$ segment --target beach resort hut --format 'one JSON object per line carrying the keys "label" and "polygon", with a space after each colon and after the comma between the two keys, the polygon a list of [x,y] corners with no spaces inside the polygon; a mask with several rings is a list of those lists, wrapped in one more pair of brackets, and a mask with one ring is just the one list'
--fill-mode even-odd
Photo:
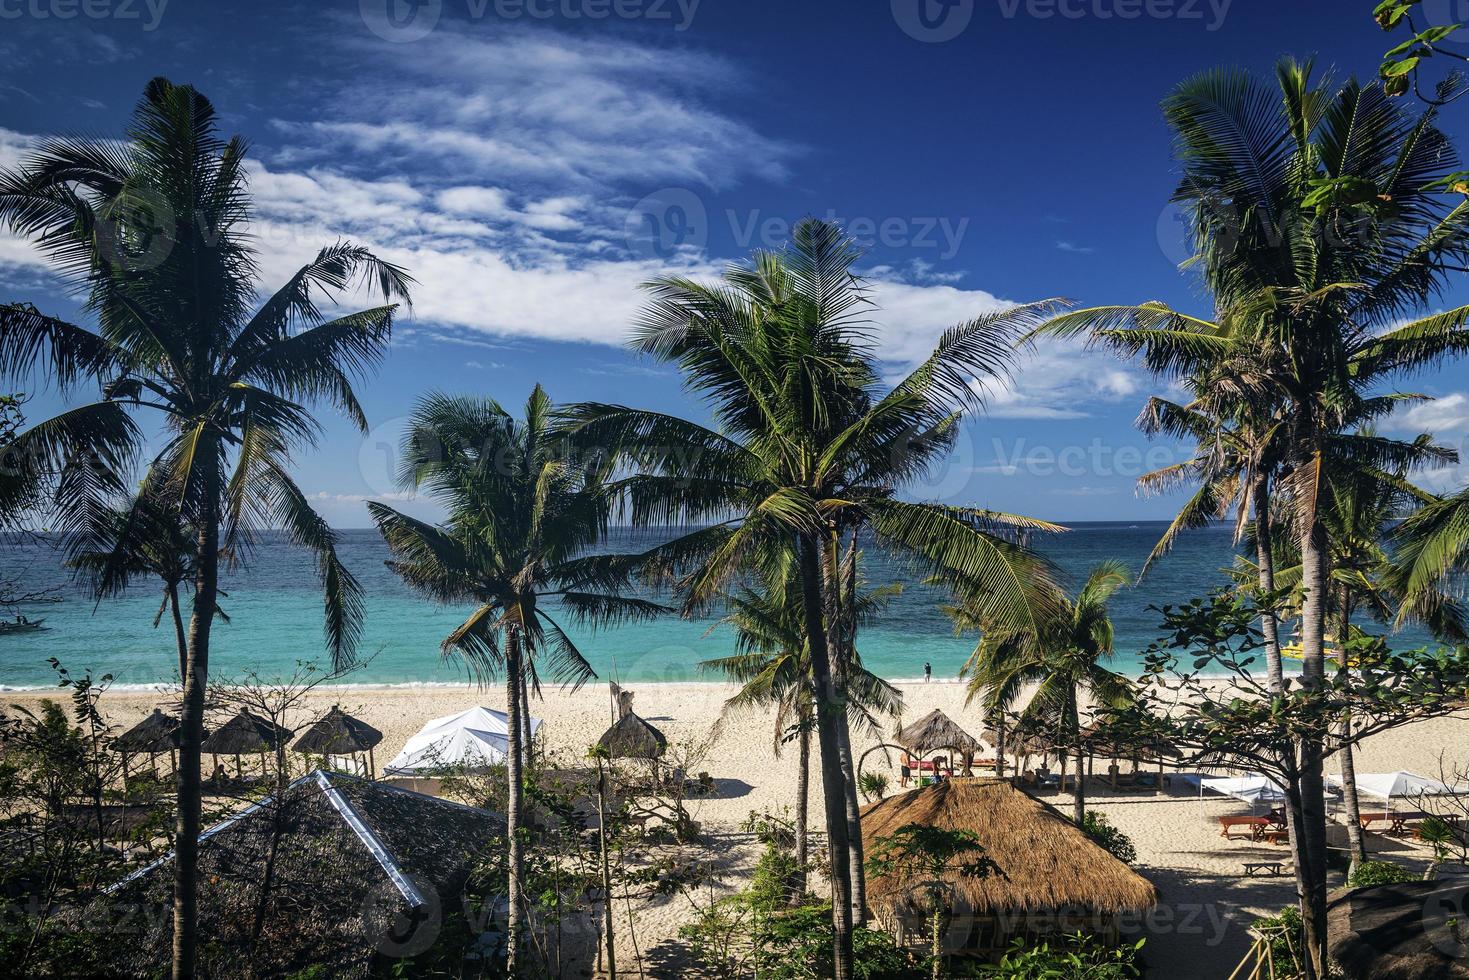
{"label": "beach resort hut", "polygon": [[[309,969],[334,978],[386,975],[400,959],[425,952],[439,936],[468,942],[499,923],[465,921],[467,880],[476,855],[505,830],[503,818],[492,813],[341,773],[314,771],[200,835],[199,873],[208,886],[199,890],[200,976],[290,976]],[[173,875],[171,854],[123,879],[90,911],[103,916],[111,909],[149,909],[159,913],[136,917],[138,933],[113,946],[119,976],[167,975],[170,951]]]}
{"label": "beach resort hut", "polygon": [[150,769],[155,768],[157,755],[168,754],[172,771],[176,771],[177,765],[176,753],[179,746],[179,720],[155,708],[148,716],[132,728],[113,739],[110,745],[112,751],[122,754],[122,773],[125,785],[129,772],[130,756],[148,754]]}
{"label": "beach resort hut", "polygon": [[1442,880],[1410,882],[1355,889],[1333,900],[1328,908],[1329,954],[1349,980],[1448,980],[1469,977],[1469,959],[1464,958],[1465,942],[1460,936],[1465,885],[1462,877]]}
{"label": "beach resort hut", "polygon": [[371,778],[376,772],[373,750],[382,740],[383,734],[372,726],[343,712],[339,706],[333,706],[326,715],[307,728],[291,747],[293,751],[307,755],[322,757],[329,768],[341,769]]}
{"label": "beach resort hut", "polygon": [[[502,763],[508,754],[508,717],[506,713],[477,706],[466,711],[432,720],[406,742],[402,750],[384,766],[384,775],[418,778],[435,776],[447,770],[462,769],[477,771]],[[533,739],[540,728],[541,720],[532,718],[529,725]]]}
{"label": "beach resort hut", "polygon": [[242,759],[243,755],[258,754],[261,759],[262,775],[267,771],[265,757],[267,752],[272,752],[284,746],[293,733],[289,730],[258,716],[243,708],[201,742],[201,752],[211,755],[215,773],[219,772],[218,755],[235,756],[237,775],[243,776]]}
{"label": "beach resort hut", "polygon": [[947,752],[950,773],[954,770],[956,753],[962,761],[962,769],[965,775],[971,775],[973,761],[984,752],[984,746],[939,709],[935,709],[922,718],[902,729],[896,737],[897,743],[903,747],[915,763],[921,763],[926,755]]}
{"label": "beach resort hut", "polygon": [[[1087,756],[1088,776],[1093,776],[1094,761],[1099,757],[1109,760],[1107,779],[1113,789],[1151,782],[1155,792],[1161,792],[1165,761],[1180,758],[1182,754],[1174,747],[1155,739],[1135,740],[1119,737],[1102,725],[1094,722],[1083,729],[1082,738]],[[1129,759],[1131,766],[1130,773],[1120,773],[1118,763]],[[1141,766],[1145,763],[1156,765],[1156,773],[1142,773]]]}
{"label": "beach resort hut", "polygon": [[[1107,852],[1058,811],[1000,779],[951,779],[911,792],[894,795],[862,809],[862,837],[868,853],[874,853],[878,840],[909,824],[972,832],[998,869],[985,876],[966,876],[955,870],[943,882],[953,899],[953,913],[945,947],[950,956],[997,959],[1014,940],[1081,931],[1113,942],[1119,936],[1120,916],[1142,914],[1158,903],[1158,893],[1153,884]],[[894,878],[868,877],[868,901],[879,923],[903,946],[925,947],[928,939],[924,891]]]}
{"label": "beach resort hut", "polygon": [[660,730],[630,710],[598,738],[597,746],[614,759],[633,759],[655,761],[661,758],[667,749],[667,738]]}

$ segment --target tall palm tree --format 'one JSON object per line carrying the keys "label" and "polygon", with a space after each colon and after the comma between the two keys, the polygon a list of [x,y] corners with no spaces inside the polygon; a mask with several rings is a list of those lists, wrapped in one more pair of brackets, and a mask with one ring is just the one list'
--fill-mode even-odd
{"label": "tall palm tree", "polygon": [[448,512],[444,524],[436,526],[407,516],[380,502],[369,502],[369,511],[393,556],[388,566],[413,589],[440,603],[472,605],[472,613],[440,643],[444,655],[458,659],[482,680],[503,673],[506,682],[508,799],[507,812],[508,883],[507,970],[518,968],[524,919],[522,815],[528,720],[522,717],[528,686],[539,686],[542,670],[555,682],[576,688],[596,673],[557,617],[594,625],[653,616],[668,611],[651,601],[583,588],[597,562],[584,556],[606,536],[609,507],[598,462],[582,465],[548,429],[554,405],[544,391],[536,385],[517,420],[492,399],[430,394],[419,401],[405,432],[399,478],[403,486],[438,501]]}
{"label": "tall palm tree", "polygon": [[[1457,601],[1436,586],[1429,586],[1407,600],[1398,590],[1387,538],[1400,520],[1437,499],[1409,481],[1412,466],[1431,466],[1440,461],[1446,452],[1424,434],[1410,444],[1419,451],[1416,459],[1407,456],[1393,473],[1355,465],[1349,460],[1336,460],[1328,466],[1320,513],[1327,532],[1332,570],[1329,614],[1336,648],[1335,665],[1340,676],[1349,678],[1352,667],[1348,644],[1358,635],[1357,618],[1361,613],[1384,625],[1411,618],[1420,622],[1444,642],[1461,643],[1468,639],[1464,611]],[[1353,866],[1368,857],[1359,819],[1360,807],[1356,790],[1354,754],[1349,740],[1352,720],[1348,714],[1342,718],[1342,743],[1337,751],[1342,773],[1344,808]],[[1291,586],[1300,580],[1299,554],[1286,542],[1277,555],[1283,585]],[[1376,438],[1370,430],[1359,435],[1363,439]]]}
{"label": "tall palm tree", "polygon": [[[1197,254],[1193,263],[1220,310],[1248,309],[1216,324],[1178,315],[1156,304],[1082,311],[1055,327],[1058,332],[1088,332],[1166,372],[1187,375],[1198,361],[1237,352],[1261,362],[1279,394],[1284,447],[1278,493],[1290,499],[1292,533],[1302,554],[1302,685],[1310,691],[1324,682],[1329,555],[1319,504],[1328,441],[1357,417],[1356,406],[1386,380],[1469,349],[1465,307],[1405,325],[1399,323],[1438,294],[1469,251],[1469,204],[1452,205],[1433,188],[1456,167],[1456,155],[1430,113],[1415,115],[1396,105],[1375,85],[1317,86],[1309,63],[1282,61],[1273,88],[1240,71],[1216,70],[1186,81],[1163,103],[1185,175],[1173,197],[1188,216]],[[1302,908],[1309,968],[1314,977],[1324,970],[1326,866],[1321,744],[1308,740],[1300,743],[1303,810],[1298,866],[1306,868]]]}
{"label": "tall palm tree", "polygon": [[[388,302],[407,299],[411,278],[360,247],[340,243],[324,249],[262,303],[257,300],[257,263],[246,232],[249,213],[242,138],[221,139],[214,107],[195,89],[156,79],[148,84],[125,140],[61,138],[42,141],[17,169],[0,173],[0,221],[50,256],[57,271],[83,296],[95,330],[42,315],[30,306],[0,307],[0,370],[16,376],[41,368],[67,390],[94,383],[101,394],[28,429],[15,443],[33,481],[46,482],[56,525],[72,558],[113,546],[96,582],[105,592],[126,573],[130,533],[115,535],[111,506],[127,496],[134,461],[147,459],[127,522],[137,528],[151,507],[173,513],[194,532],[194,588],[184,678],[176,836],[173,976],[183,978],[195,973],[200,744],[220,553],[247,554],[254,530],[269,525],[314,551],[325,594],[326,638],[335,661],[346,660],[355,648],[363,607],[358,583],[337,559],[334,533],[287,474],[292,451],[312,444],[320,428],[305,403],[326,399],[365,430],[349,377],[376,363],[390,338],[394,304],[327,318],[316,305],[359,282],[373,284]],[[150,412],[161,421],[158,444],[150,444],[135,417]]]}
{"label": "tall palm tree", "polygon": [[1084,743],[1080,708],[1083,695],[1097,708],[1122,708],[1132,703],[1134,695],[1130,682],[1106,666],[1114,653],[1114,630],[1107,607],[1112,597],[1132,581],[1126,565],[1111,560],[1096,565],[1074,598],[1058,596],[1051,613],[1033,628],[994,628],[983,612],[960,605],[948,610],[960,629],[982,629],[982,637],[960,674],[968,678],[968,701],[979,698],[988,716],[1011,710],[1027,686],[1035,685],[1034,693],[1020,716],[1020,722],[1049,730],[1053,745],[1076,752],[1073,819],[1079,826],[1085,819]]}
{"label": "tall palm tree", "polygon": [[1441,590],[1448,591],[1469,563],[1469,486],[1450,496],[1433,500],[1394,529],[1390,542],[1394,545],[1389,581],[1393,589],[1403,600],[1403,609],[1398,619],[1407,618],[1413,606]]}
{"label": "tall palm tree", "polygon": [[[193,583],[196,535],[172,513],[159,510],[157,501],[129,502],[110,515],[109,542],[101,550],[86,552],[71,559],[66,563],[86,579],[91,592],[99,599],[120,594],[139,577],[159,578],[163,585],[163,597],[152,624],[156,630],[166,612],[170,615],[179,659],[179,675],[181,682],[187,671],[188,645],[181,602],[181,591]],[[215,615],[222,622],[229,623],[228,617],[216,604]]]}
{"label": "tall palm tree", "polygon": [[971,508],[903,501],[896,494],[949,454],[964,410],[976,407],[976,380],[1003,378],[1012,364],[1014,339],[1052,310],[1052,304],[1035,304],[981,317],[945,332],[929,359],[891,389],[882,384],[867,316],[871,306],[864,284],[851,271],[860,253],[836,225],[808,218],[795,227],[790,247],[728,270],[718,286],[675,277],[649,283],[651,298],[633,337],[633,349],[682,368],[685,387],[708,400],[718,428],[618,405],[586,404],[568,410],[565,426],[641,470],[615,484],[635,524],[709,524],[643,556],[652,566],[678,571],[686,611],[710,603],[738,574],[772,571],[785,561],[796,567],[814,681],[833,901],[834,971],[838,980],[850,978],[854,880],[847,787],[856,780],[846,729],[846,694],[827,622],[836,609],[823,559],[836,525],[870,527],[880,541],[906,553],[946,582],[983,583],[983,601],[998,621],[1031,622],[1049,569],[1005,531],[1017,525],[1056,530],[1051,524]]}
{"label": "tall palm tree", "polygon": [[[776,710],[773,752],[778,756],[785,742],[794,737],[799,747],[795,824],[795,858],[800,868],[798,890],[805,891],[808,859],[809,795],[812,732],[815,715],[811,665],[798,584],[788,572],[762,592],[747,587],[723,598],[729,610],[723,621],[735,629],[737,653],[733,656],[705,661],[699,666],[706,671],[717,672],[742,685],[739,691],[725,702],[724,714],[772,705]],[[844,674],[849,721],[876,731],[879,715],[901,716],[903,696],[894,686],[862,667],[857,655]],[[899,589],[895,585],[857,594],[853,605],[856,620],[866,623],[876,616]]]}

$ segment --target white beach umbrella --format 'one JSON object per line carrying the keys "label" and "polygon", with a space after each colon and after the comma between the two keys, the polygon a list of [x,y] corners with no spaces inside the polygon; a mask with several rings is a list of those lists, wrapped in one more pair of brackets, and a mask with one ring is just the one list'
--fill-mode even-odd
{"label": "white beach umbrella", "polygon": [[[476,707],[461,713],[431,720],[416,734],[407,741],[400,753],[383,768],[386,775],[421,775],[451,767],[484,768],[504,761],[508,751],[508,719],[505,713],[482,707]],[[539,719],[532,718],[530,726],[533,737],[542,723]]]}

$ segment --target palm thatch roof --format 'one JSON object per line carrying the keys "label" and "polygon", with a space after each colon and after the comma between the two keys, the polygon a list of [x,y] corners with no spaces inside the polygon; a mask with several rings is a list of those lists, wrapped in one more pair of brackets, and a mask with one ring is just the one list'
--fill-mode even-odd
{"label": "palm thatch roof", "polygon": [[[1153,884],[1100,847],[1059,812],[999,779],[948,779],[921,789],[889,797],[862,810],[862,835],[869,853],[873,852],[877,838],[891,835],[905,825],[914,824],[973,832],[998,869],[987,877],[965,876],[956,871],[944,877],[953,894],[973,914],[1077,912],[1107,915],[1144,912],[1156,905],[1159,895]],[[876,877],[868,879],[868,899],[874,908],[913,913],[924,899],[904,881]]]}
{"label": "palm thatch roof", "polygon": [[[202,833],[199,843],[199,875],[211,884],[199,894],[199,931],[210,940],[200,946],[200,976],[290,976],[313,966],[333,977],[363,978],[387,974],[400,955],[422,949],[467,906],[466,883],[476,858],[506,826],[494,813],[340,773],[315,771],[295,780],[281,795],[268,797]],[[172,854],[133,873],[108,891],[89,912],[100,915],[141,907],[163,913],[144,917],[138,933],[115,949],[119,976],[167,975],[172,925],[172,860]],[[251,938],[255,914],[264,909],[260,941]],[[264,873],[275,846],[270,878]]]}
{"label": "palm thatch roof", "polygon": [[1351,980],[1448,980],[1469,977],[1469,961],[1463,957],[1464,944],[1455,934],[1453,920],[1462,918],[1463,882],[1454,879],[1410,882],[1357,889],[1338,897],[1328,906],[1329,953]]}
{"label": "palm thatch roof", "polygon": [[163,754],[179,748],[179,719],[164,713],[158,708],[154,708],[151,714],[136,725],[112,740],[110,747],[115,752],[131,754]]}
{"label": "palm thatch roof", "polygon": [[1147,761],[1157,761],[1167,758],[1180,758],[1182,754],[1177,748],[1158,739],[1128,739],[1126,735],[1109,729],[1105,726],[1094,722],[1084,727],[1081,732],[1083,743],[1091,754],[1098,756],[1110,756],[1116,758],[1136,758]]}
{"label": "palm thatch roof", "polygon": [[343,712],[338,706],[333,706],[327,714],[312,725],[291,745],[295,752],[319,755],[347,755],[370,750],[382,741],[384,735],[372,726]]}
{"label": "palm thatch roof", "polygon": [[983,745],[940,710],[935,709],[921,719],[902,729],[896,737],[896,741],[914,755],[922,755],[928,752],[951,749],[966,754],[983,752]]}
{"label": "palm thatch roof", "polygon": [[217,755],[242,755],[271,751],[283,744],[291,737],[291,731],[242,709],[228,721],[205,738],[201,745],[201,751],[206,754]]}
{"label": "palm thatch roof", "polygon": [[634,713],[629,712],[612,725],[599,739],[597,745],[611,756],[617,758],[646,759],[658,759],[667,749],[667,738],[661,731]]}

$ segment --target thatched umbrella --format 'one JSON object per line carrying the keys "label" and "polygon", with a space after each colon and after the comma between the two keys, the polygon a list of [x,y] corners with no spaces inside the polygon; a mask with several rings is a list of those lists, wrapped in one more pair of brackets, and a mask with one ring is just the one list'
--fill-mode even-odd
{"label": "thatched umbrella", "polygon": [[956,751],[963,755],[965,775],[971,774],[973,756],[983,753],[983,745],[969,734],[939,709],[934,709],[929,714],[901,730],[896,737],[897,743],[905,748],[911,756],[920,758],[928,752],[948,751],[951,772]]}
{"label": "thatched umbrella", "polygon": [[293,751],[309,755],[330,756],[356,756],[362,753],[367,753],[367,773],[370,778],[375,775],[375,762],[372,749],[383,739],[383,734],[372,726],[341,711],[340,706],[333,706],[327,714],[312,725],[292,745]]}
{"label": "thatched umbrella", "polygon": [[292,734],[290,730],[257,716],[245,709],[241,709],[236,715],[205,738],[201,744],[201,751],[211,755],[216,771],[218,767],[217,755],[234,755],[237,763],[237,774],[243,775],[241,757],[245,754],[260,754],[262,763],[262,773],[265,773],[265,753],[279,748],[287,742]]}
{"label": "thatched umbrella", "polygon": [[1329,954],[1352,980],[1443,980],[1469,977],[1469,961],[1462,957],[1469,937],[1461,938],[1464,882],[1452,879],[1410,882],[1356,889],[1336,899],[1328,906]]}
{"label": "thatched umbrella", "polygon": [[661,731],[634,713],[629,712],[612,725],[599,739],[597,745],[613,758],[658,760],[667,749],[667,738]]}
{"label": "thatched umbrella", "polygon": [[124,782],[126,783],[130,756],[136,754],[148,754],[151,768],[156,764],[156,755],[167,753],[170,757],[172,771],[176,771],[176,752],[179,746],[179,720],[162,712],[160,708],[154,708],[150,715],[132,728],[113,739],[109,747],[123,756],[122,765]]}
{"label": "thatched umbrella", "polygon": [[1166,760],[1180,758],[1182,753],[1175,747],[1156,738],[1130,738],[1108,730],[1106,726],[1096,721],[1082,729],[1081,738],[1087,752],[1089,767],[1098,755],[1110,758],[1109,781],[1115,790],[1118,786],[1118,775],[1115,764],[1121,759],[1131,759],[1133,776],[1138,773],[1142,762],[1154,762],[1157,766],[1157,781],[1154,793],[1161,793],[1164,764]]}
{"label": "thatched umbrella", "polygon": [[[1073,916],[1094,926],[1099,918],[1143,914],[1156,905],[1159,895],[1153,884],[1093,842],[1080,828],[1052,807],[1011,785],[1007,780],[976,778],[946,780],[913,792],[892,796],[863,809],[860,828],[869,854],[874,852],[878,839],[911,825],[972,833],[1000,871],[986,876],[967,875],[959,867],[940,876],[955,905],[977,921],[973,935],[984,935],[1003,949],[1013,931],[1034,923],[1032,916]],[[924,918],[923,890],[900,878],[872,876],[868,881],[867,899],[881,922],[901,930]]]}

